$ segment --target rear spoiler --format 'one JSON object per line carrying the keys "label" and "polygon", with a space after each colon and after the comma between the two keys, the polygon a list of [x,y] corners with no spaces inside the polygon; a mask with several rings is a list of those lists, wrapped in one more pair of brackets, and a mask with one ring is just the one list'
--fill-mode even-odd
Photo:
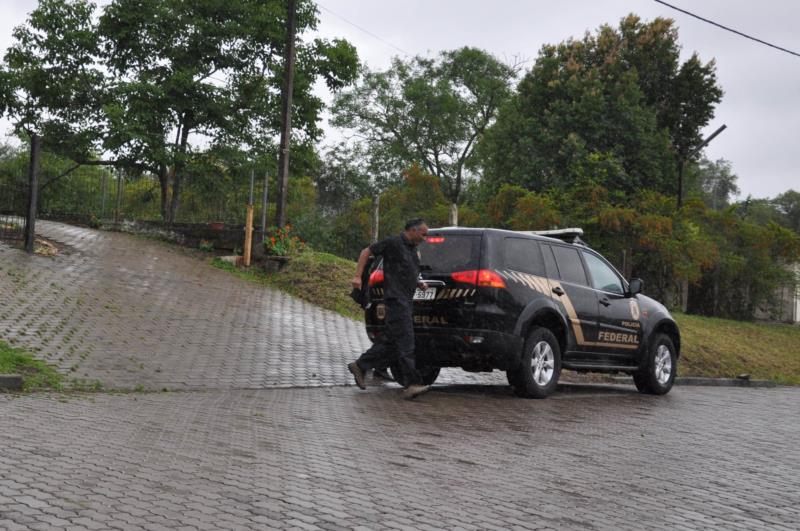
{"label": "rear spoiler", "polygon": [[539,235],[554,238],[569,243],[583,246],[587,246],[585,242],[580,238],[584,233],[581,228],[564,228],[566,229],[561,229],[538,231],[516,231],[518,232],[531,235]]}

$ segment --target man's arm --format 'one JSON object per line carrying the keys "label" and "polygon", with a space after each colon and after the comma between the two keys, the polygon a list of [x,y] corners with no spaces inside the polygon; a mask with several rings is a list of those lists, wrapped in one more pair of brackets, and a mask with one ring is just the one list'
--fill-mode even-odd
{"label": "man's arm", "polygon": [[370,256],[374,255],[373,254],[369,246],[361,251],[357,264],[356,271],[355,275],[351,283],[352,287],[358,289],[362,289],[362,283],[361,279],[365,268]]}

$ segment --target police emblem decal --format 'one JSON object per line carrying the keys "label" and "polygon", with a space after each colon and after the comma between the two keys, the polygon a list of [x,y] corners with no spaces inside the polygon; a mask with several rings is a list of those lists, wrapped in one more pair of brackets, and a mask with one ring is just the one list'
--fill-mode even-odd
{"label": "police emblem decal", "polygon": [[629,302],[632,320],[638,320],[640,316],[640,311],[638,303],[638,301],[634,299],[630,299]]}
{"label": "police emblem decal", "polygon": [[375,309],[376,318],[379,320],[384,320],[386,316],[386,306],[383,304],[378,304]]}

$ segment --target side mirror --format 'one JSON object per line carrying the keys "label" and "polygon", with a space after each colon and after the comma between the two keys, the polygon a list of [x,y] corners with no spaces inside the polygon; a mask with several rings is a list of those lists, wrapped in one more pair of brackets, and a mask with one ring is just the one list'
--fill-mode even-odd
{"label": "side mirror", "polygon": [[637,278],[633,278],[629,283],[629,296],[634,296],[642,291],[644,284],[643,280]]}

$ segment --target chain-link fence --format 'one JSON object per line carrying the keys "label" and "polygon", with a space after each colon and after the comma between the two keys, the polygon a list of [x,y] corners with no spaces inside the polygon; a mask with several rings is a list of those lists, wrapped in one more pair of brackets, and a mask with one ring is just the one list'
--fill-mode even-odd
{"label": "chain-link fence", "polygon": [[[40,189],[39,204],[39,216],[44,219],[62,220],[86,224],[101,223],[121,223],[127,221],[140,221],[159,222],[164,220],[163,209],[169,208],[171,197],[167,197],[167,204],[162,206],[162,191],[159,179],[151,174],[131,175],[117,170],[88,168],[87,171],[77,171],[52,181],[45,180]],[[208,182],[201,180],[188,181],[182,184],[173,224],[223,224],[229,226],[244,225],[250,190],[249,177],[237,180],[229,179],[218,182]],[[262,201],[264,184],[263,178],[254,182],[253,199],[257,227],[262,219]]]}

